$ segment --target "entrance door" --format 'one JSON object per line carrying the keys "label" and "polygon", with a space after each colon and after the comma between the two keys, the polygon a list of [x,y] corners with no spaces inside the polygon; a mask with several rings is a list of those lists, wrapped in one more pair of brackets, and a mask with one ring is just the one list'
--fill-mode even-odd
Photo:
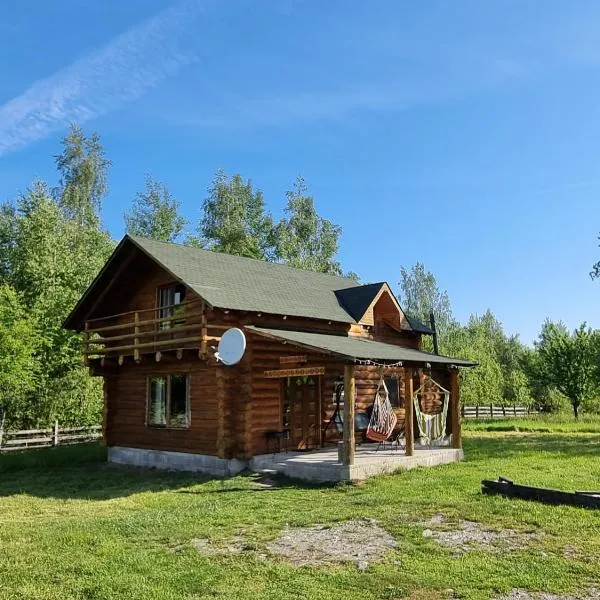
{"label": "entrance door", "polygon": [[284,429],[289,429],[290,433],[289,448],[300,450],[314,448],[320,446],[320,376],[286,378],[283,383],[282,424]]}

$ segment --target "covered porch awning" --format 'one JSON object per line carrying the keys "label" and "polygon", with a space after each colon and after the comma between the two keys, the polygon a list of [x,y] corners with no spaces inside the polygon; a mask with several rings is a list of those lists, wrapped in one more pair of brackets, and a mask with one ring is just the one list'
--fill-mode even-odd
{"label": "covered porch awning", "polygon": [[248,325],[244,328],[249,332],[268,338],[292,344],[299,347],[340,357],[349,361],[357,362],[364,361],[375,361],[381,363],[396,363],[401,362],[407,366],[427,366],[474,367],[477,363],[461,359],[438,355],[414,349],[352,336],[345,336],[290,330],[271,329]]}

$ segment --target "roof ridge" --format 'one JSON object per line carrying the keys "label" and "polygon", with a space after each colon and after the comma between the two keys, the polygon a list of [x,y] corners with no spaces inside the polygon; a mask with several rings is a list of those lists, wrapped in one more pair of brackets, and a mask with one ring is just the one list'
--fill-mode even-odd
{"label": "roof ridge", "polygon": [[350,283],[354,283],[354,285],[349,285],[348,288],[356,287],[362,285],[349,277],[305,269],[293,266],[283,263],[275,262],[262,259],[233,254],[229,253],[190,245],[182,243],[164,241],[135,235],[127,234],[125,235],[135,241],[139,241],[162,244],[168,246],[174,246],[195,252],[208,253],[230,257],[236,259],[250,261],[264,265],[272,266],[276,268],[288,269],[294,271],[316,275],[346,281]]}

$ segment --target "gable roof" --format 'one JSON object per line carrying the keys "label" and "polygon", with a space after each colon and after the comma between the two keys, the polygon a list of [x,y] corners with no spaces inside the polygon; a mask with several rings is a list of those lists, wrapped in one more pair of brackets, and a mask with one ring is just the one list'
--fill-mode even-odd
{"label": "gable roof", "polygon": [[369,284],[349,287],[344,289],[336,290],[335,294],[344,308],[352,317],[355,321],[359,321],[371,304],[381,289],[386,284],[383,282]]}
{"label": "gable roof", "polygon": [[368,306],[384,283],[361,285],[352,279],[293,268],[286,265],[210,251],[194,247],[152,240],[136,236],[126,235],[117,247],[99,274],[66,320],[65,328],[81,329],[84,321],[93,308],[95,298],[102,293],[119,271],[119,266],[136,247],[172,275],[174,279],[183,283],[205,300],[211,307],[224,309],[311,318],[346,323],[356,323],[360,316],[356,316],[364,305]]}

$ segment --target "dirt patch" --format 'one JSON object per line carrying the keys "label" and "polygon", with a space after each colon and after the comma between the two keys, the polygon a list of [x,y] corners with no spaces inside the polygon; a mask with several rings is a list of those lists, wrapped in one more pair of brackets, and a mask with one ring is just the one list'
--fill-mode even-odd
{"label": "dirt patch", "polygon": [[278,538],[267,544],[267,548],[271,553],[282,557],[290,563],[297,566],[311,565],[321,566],[347,562],[354,562],[360,570],[365,570],[370,563],[381,561],[386,553],[397,546],[397,541],[374,520],[353,520],[331,526],[325,525],[317,525],[305,528],[287,528]]}
{"label": "dirt patch", "polygon": [[530,533],[518,532],[512,529],[494,530],[487,529],[481,523],[465,520],[460,520],[456,523],[447,522],[444,514],[436,514],[429,521],[419,524],[427,527],[423,532],[423,536],[432,539],[441,545],[451,548],[458,554],[477,549],[485,549],[490,551],[509,550],[516,550],[525,548],[533,541],[544,535],[543,533]]}
{"label": "dirt patch", "polygon": [[513,589],[509,594],[495,597],[498,600],[596,600],[600,599],[600,591],[596,588],[590,588],[587,592],[579,593],[572,595],[557,595],[544,592],[531,592],[521,589]]}

